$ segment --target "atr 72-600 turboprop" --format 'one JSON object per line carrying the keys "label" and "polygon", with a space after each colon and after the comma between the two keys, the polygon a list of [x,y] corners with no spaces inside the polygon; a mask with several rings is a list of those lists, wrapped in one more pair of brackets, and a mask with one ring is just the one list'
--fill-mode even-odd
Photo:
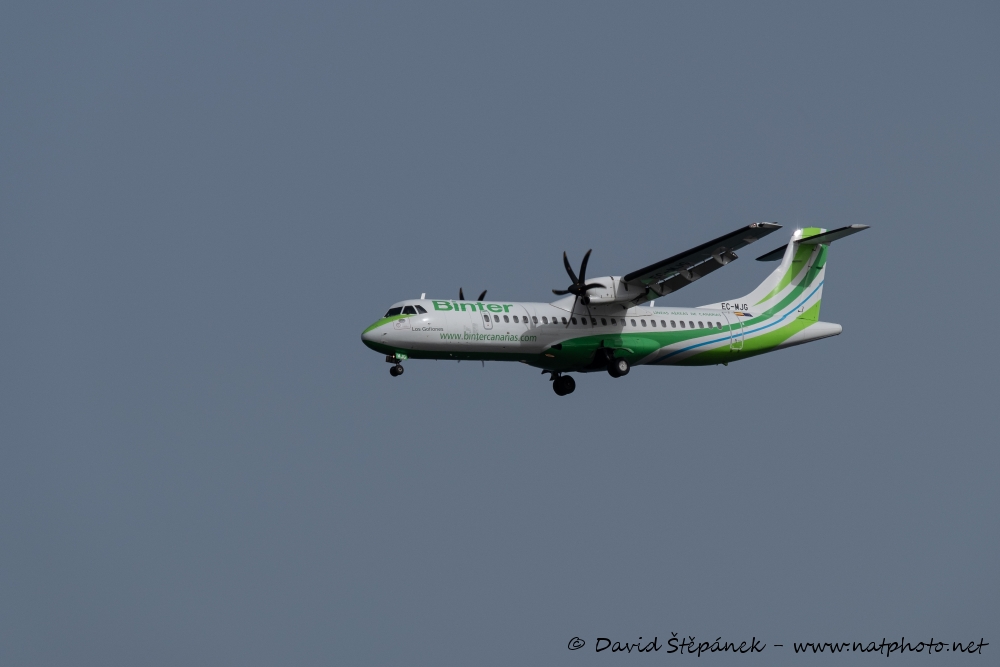
{"label": "atr 72-600 turboprop", "polygon": [[709,365],[722,364],[840,334],[842,326],[818,320],[829,246],[834,241],[868,228],[864,225],[852,225],[829,231],[819,228],[796,229],[787,245],[756,258],[760,261],[782,261],[776,270],[747,296],[693,308],[654,305],[655,300],[676,291],[737,259],[736,251],[781,228],[780,224],[764,222],[754,223],[692,249],[622,276],[585,277],[591,250],[585,254],[577,276],[564,253],[564,264],[572,284],[566,289],[552,291],[563,298],[550,303],[485,301],[485,290],[476,301],[466,301],[460,288],[458,300],[424,298],[400,301],[363,332],[362,340],[370,348],[386,356],[393,378],[403,374],[402,360],[413,359],[517,361],[540,369],[550,375],[555,393],[561,396],[574,392],[575,382],[570,373],[605,371],[619,379],[637,365]]}

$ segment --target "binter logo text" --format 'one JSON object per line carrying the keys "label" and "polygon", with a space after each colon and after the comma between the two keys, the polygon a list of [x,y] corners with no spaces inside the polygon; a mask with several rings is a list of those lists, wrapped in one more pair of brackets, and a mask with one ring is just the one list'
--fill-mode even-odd
{"label": "binter logo text", "polygon": [[436,301],[432,301],[435,311],[453,311],[464,312],[469,311],[474,312],[481,311],[486,311],[496,313],[508,313],[513,304],[499,304],[493,303],[485,304],[481,302],[449,301]]}

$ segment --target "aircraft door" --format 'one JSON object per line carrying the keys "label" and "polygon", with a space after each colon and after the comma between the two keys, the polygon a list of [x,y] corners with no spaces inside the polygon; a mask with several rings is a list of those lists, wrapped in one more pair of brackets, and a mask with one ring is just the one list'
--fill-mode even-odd
{"label": "aircraft door", "polygon": [[492,330],[493,326],[492,314],[488,311],[484,311],[474,315],[474,317],[478,317],[484,329]]}
{"label": "aircraft door", "polygon": [[742,318],[734,315],[722,313],[729,326],[730,334],[730,350],[734,352],[742,351],[744,342],[744,331],[742,322]]}

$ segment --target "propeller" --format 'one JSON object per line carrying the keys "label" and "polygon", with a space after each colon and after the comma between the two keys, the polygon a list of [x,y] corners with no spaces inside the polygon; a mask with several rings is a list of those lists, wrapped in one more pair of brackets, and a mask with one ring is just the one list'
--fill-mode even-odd
{"label": "propeller", "polygon": [[[479,296],[477,300],[478,301],[482,301],[485,297],[487,290],[483,290],[483,291]],[[460,301],[464,301],[464,294],[462,289],[460,286],[459,295],[459,299]]]}
{"label": "propeller", "polygon": [[581,302],[587,307],[591,301],[587,293],[588,290],[594,288],[602,288],[606,286],[600,283],[586,283],[586,272],[587,266],[592,249],[587,251],[581,263],[579,277],[574,272],[568,260],[566,253],[564,252],[563,257],[564,265],[567,272],[573,283],[566,290],[552,290],[553,294],[560,295],[573,294],[575,297],[571,313],[575,313],[577,302]]}

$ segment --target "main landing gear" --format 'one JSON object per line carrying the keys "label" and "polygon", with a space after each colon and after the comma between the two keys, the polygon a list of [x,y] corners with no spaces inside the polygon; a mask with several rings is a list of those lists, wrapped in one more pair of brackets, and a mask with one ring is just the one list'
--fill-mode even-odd
{"label": "main landing gear", "polygon": [[569,376],[559,375],[553,374],[553,389],[558,396],[564,396],[572,393],[575,389],[575,380]]}
{"label": "main landing gear", "polygon": [[628,374],[630,370],[630,366],[627,360],[623,358],[612,358],[608,364],[607,369],[609,374],[614,378],[618,378]]}

